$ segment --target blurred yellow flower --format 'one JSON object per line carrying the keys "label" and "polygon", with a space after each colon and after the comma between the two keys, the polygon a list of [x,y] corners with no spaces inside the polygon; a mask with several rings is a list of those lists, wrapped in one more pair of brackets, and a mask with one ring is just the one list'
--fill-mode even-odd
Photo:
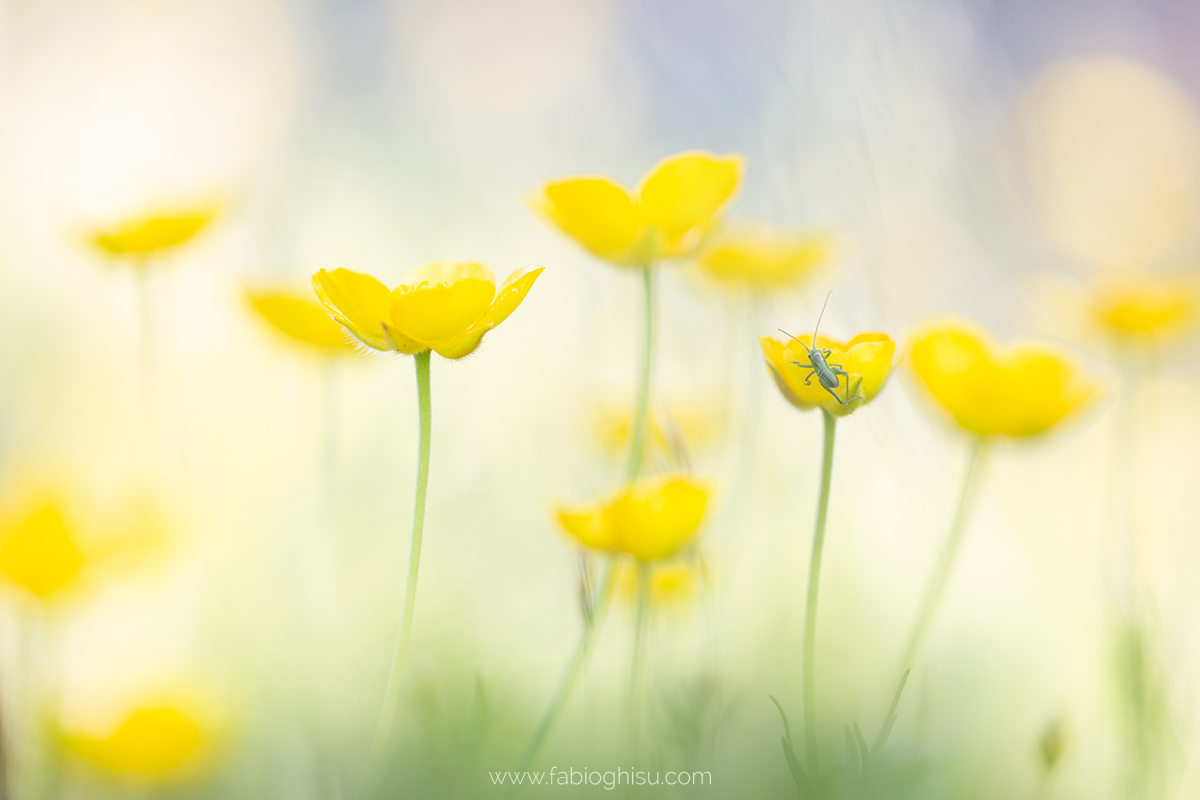
{"label": "blurred yellow flower", "polygon": [[1179,336],[1191,330],[1195,324],[1200,310],[1200,298],[1195,285],[1180,281],[1165,281],[1143,278],[1106,283],[1093,291],[1088,306],[1091,319],[1101,330],[1116,340],[1126,342],[1156,342]]}
{"label": "blurred yellow flower", "polygon": [[85,565],[85,558],[73,534],[67,527],[61,508],[51,501],[0,533],[0,573],[9,581],[43,600],[51,598],[73,584]]}
{"label": "blurred yellow flower", "polygon": [[312,279],[317,295],[336,321],[367,347],[377,350],[415,354],[431,350],[448,359],[462,358],[475,350],[485,333],[501,323],[519,306],[544,268],[535,265],[513,272],[497,291],[493,273],[487,266],[477,263],[436,262],[418,268],[408,273],[397,288],[392,291],[374,277],[342,268],[331,271],[319,270]]}
{"label": "blurred yellow flower", "polygon": [[[664,404],[660,411],[650,421],[651,442],[664,453],[670,453],[675,447],[702,448],[719,440],[726,432],[728,411],[725,399],[716,397],[697,397]],[[632,426],[631,411],[627,403],[605,402],[597,406],[593,411],[592,430],[596,441],[608,454],[620,456],[628,446]]]}
{"label": "blurred yellow flower", "polygon": [[604,176],[572,176],[548,182],[527,200],[533,209],[596,256],[620,266],[647,266],[659,259],[685,255],[692,251],[718,220],[739,186],[743,159],[737,154],[722,156],[690,150],[661,160],[644,178],[635,192]]}
{"label": "blurred yellow flower", "polygon": [[824,234],[799,234],[760,224],[741,223],[721,232],[711,246],[707,245],[697,261],[704,273],[725,284],[763,290],[785,288],[809,276],[828,261],[832,250],[832,238]]}
{"label": "blurred yellow flower", "polygon": [[90,238],[91,244],[112,255],[136,257],[142,259],[179,246],[190,240],[212,221],[216,214],[216,208],[209,206],[173,212],[157,212],[124,221],[112,227],[94,232]]}
{"label": "blurred yellow flower", "polygon": [[135,709],[113,730],[97,735],[90,733],[67,734],[64,738],[66,748],[101,769],[127,777],[145,779],[164,779],[178,776],[198,764],[211,742],[212,732],[206,724],[188,710],[174,705],[145,705]]}
{"label": "blurred yellow flower", "polygon": [[343,327],[330,318],[323,305],[304,294],[280,290],[248,290],[244,291],[246,300],[253,309],[277,331],[294,341],[309,345],[326,354],[342,354],[354,352],[355,348]]}
{"label": "blurred yellow flower", "polygon": [[981,334],[968,325],[953,320],[931,323],[913,336],[909,349],[914,372],[936,402],[966,431],[980,435],[1032,436],[1043,433],[1093,401],[1099,395],[1099,386],[1087,377],[1065,356],[1046,346],[1038,344],[1016,344],[996,353]]}
{"label": "blurred yellow flower", "polygon": [[[697,559],[682,558],[654,562],[648,565],[648,585],[650,602],[656,607],[675,606],[684,606],[694,599],[701,585],[706,579],[703,566]],[[618,577],[618,592],[627,599],[635,599],[638,589],[638,570],[631,562],[621,565]]]}
{"label": "blurred yellow flower", "polygon": [[811,369],[807,347],[811,341],[811,333],[782,342],[772,337],[761,337],[760,342],[768,369],[784,397],[798,409],[807,410],[819,407],[836,416],[845,416],[872,400],[882,389],[893,367],[895,344],[887,334],[874,332],[861,333],[845,343],[822,334],[817,335],[818,349],[830,351],[825,360],[829,366],[843,368],[850,376],[839,375],[837,394],[840,399],[852,398],[848,407],[823,387]]}
{"label": "blurred yellow flower", "polygon": [[614,553],[625,553],[644,561],[668,558],[692,540],[703,520],[710,492],[702,485],[684,477],[667,477],[633,484],[607,502],[570,507],[559,507],[556,518],[565,531],[586,547]]}

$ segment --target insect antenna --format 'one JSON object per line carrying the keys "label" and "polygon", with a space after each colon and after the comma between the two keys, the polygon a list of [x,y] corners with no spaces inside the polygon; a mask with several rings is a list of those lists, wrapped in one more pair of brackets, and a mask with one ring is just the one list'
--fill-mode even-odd
{"label": "insect antenna", "polygon": [[827,306],[829,298],[832,293],[831,289],[827,294],[812,335],[812,346],[815,347],[817,342],[817,334],[821,320],[823,317],[823,313]]}

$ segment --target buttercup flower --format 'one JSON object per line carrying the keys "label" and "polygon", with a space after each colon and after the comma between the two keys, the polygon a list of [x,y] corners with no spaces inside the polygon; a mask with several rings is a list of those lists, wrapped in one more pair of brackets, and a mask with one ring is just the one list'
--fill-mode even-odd
{"label": "buttercup flower", "polygon": [[953,320],[930,324],[913,336],[910,346],[912,368],[933,399],[966,431],[983,436],[1000,435],[1019,437],[1041,434],[1090,403],[1100,394],[1097,384],[1084,376],[1067,357],[1046,346],[1032,343],[1015,345],[995,352],[981,334],[968,325]]}
{"label": "buttercup flower", "polygon": [[[670,454],[675,447],[704,448],[721,439],[726,434],[727,400],[719,396],[697,396],[666,404],[650,421],[649,441],[662,452]],[[632,413],[625,404],[607,402],[595,407],[593,421],[593,434],[597,443],[609,454],[616,456],[628,447],[633,425]]]}
{"label": "buttercup flower", "polygon": [[818,349],[830,351],[825,360],[829,366],[842,368],[849,375],[840,375],[836,398],[822,386],[811,368],[807,348],[813,339],[810,333],[783,342],[772,337],[762,337],[760,341],[768,369],[784,397],[798,409],[807,410],[819,407],[836,416],[845,416],[872,400],[882,389],[893,367],[895,344],[887,334],[867,331],[844,343],[823,334],[817,336]]}
{"label": "buttercup flower", "polygon": [[513,272],[497,291],[493,273],[487,266],[477,263],[434,262],[410,271],[393,291],[373,277],[341,268],[332,271],[320,270],[311,279],[317,295],[336,321],[367,347],[382,351],[394,350],[406,354],[417,354],[431,350],[448,359],[459,359],[474,351],[485,333],[501,323],[519,306],[543,268],[535,265]]}
{"label": "buttercup flower", "polygon": [[780,289],[793,284],[810,275],[828,261],[832,248],[832,242],[829,236],[822,234],[801,235],[759,224],[742,223],[720,233],[711,246],[706,246],[697,263],[707,275],[725,284],[763,290]]}
{"label": "buttercup flower", "polygon": [[211,222],[216,213],[212,206],[174,212],[159,212],[127,220],[110,228],[95,232],[89,239],[93,245],[112,255],[144,258],[179,246],[190,240]]}
{"label": "buttercup flower", "polygon": [[720,217],[739,185],[743,159],[737,155],[718,156],[703,152],[684,152],[662,160],[645,176],[634,192],[604,176],[573,176],[551,181],[527,200],[537,212],[598,257],[620,266],[644,267],[660,259],[685,255],[695,248]]}
{"label": "buttercup flower", "polygon": [[47,600],[61,593],[75,582],[85,564],[84,555],[65,521],[61,510],[56,503],[47,503],[0,534],[0,575],[42,600]]}
{"label": "buttercup flower", "polygon": [[[699,587],[706,579],[703,565],[696,560],[688,558],[676,558],[653,562],[649,565],[647,576],[650,601],[655,607],[682,606],[695,597]],[[626,562],[620,566],[618,591],[628,600],[635,600],[638,592],[639,571],[633,563]]]}
{"label": "buttercup flower", "polygon": [[1200,314],[1200,299],[1196,286],[1178,281],[1158,281],[1140,279],[1109,283],[1101,286],[1094,291],[1088,305],[1089,315],[1096,326],[1118,342],[1155,342],[1178,336],[1191,330]]}
{"label": "buttercup flower", "polygon": [[643,561],[662,559],[673,555],[692,540],[704,518],[709,492],[703,485],[683,477],[668,477],[634,484],[607,502],[557,509],[557,519],[566,532],[588,548],[615,553],[624,553]]}
{"label": "buttercup flower", "polygon": [[100,734],[69,734],[63,738],[66,748],[101,769],[126,777],[146,779],[164,779],[181,775],[200,761],[212,737],[207,725],[189,711],[173,705],[147,705],[135,709],[113,730]]}
{"label": "buttercup flower", "polygon": [[279,290],[246,290],[245,297],[250,306],[276,330],[294,341],[308,345],[330,355],[353,352],[355,348],[343,327],[329,317],[324,306],[302,294]]}

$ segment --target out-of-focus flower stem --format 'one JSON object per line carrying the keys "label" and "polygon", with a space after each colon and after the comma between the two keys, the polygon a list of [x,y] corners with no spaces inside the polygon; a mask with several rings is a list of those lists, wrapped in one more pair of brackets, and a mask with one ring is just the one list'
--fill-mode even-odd
{"label": "out-of-focus flower stem", "polygon": [[650,570],[647,562],[639,562],[636,574],[637,588],[634,630],[634,638],[630,668],[628,704],[627,714],[629,723],[630,751],[635,763],[639,752],[640,724],[641,720],[642,687],[645,662],[645,642],[648,624]]}
{"label": "out-of-focus flower stem", "polygon": [[368,784],[372,784],[379,775],[388,753],[394,719],[399,699],[400,681],[410,638],[417,584],[428,480],[431,434],[430,371],[431,351],[427,350],[414,356],[419,410],[419,448],[410,551],[402,612],[386,689],[379,720],[368,758],[367,769]]}
{"label": "out-of-focus flower stem", "polygon": [[965,474],[957,506],[950,530],[942,549],[938,563],[928,585],[917,616],[909,635],[900,666],[901,670],[911,668],[947,584],[950,573],[966,529],[966,525],[977,489],[987,448],[986,439],[977,436],[972,443]]}
{"label": "out-of-focus flower stem", "polygon": [[616,572],[616,560],[611,558],[606,566],[596,603],[588,619],[576,650],[560,679],[554,694],[525,750],[517,771],[527,770],[537,756],[566,704],[580,673],[587,662],[611,600]]}
{"label": "out-of-focus flower stem", "polygon": [[805,742],[810,776],[819,776],[819,756],[817,738],[817,721],[815,693],[815,646],[818,592],[830,493],[836,426],[836,418],[822,408],[823,427],[822,475],[810,562],[806,602],[803,665],[803,690],[805,725]]}
{"label": "out-of-focus flower stem", "polygon": [[[580,673],[589,660],[594,642],[602,627],[612,595],[618,563],[616,556],[608,556],[599,592],[586,619],[577,648],[560,679],[557,688],[532,737],[522,758],[519,770],[526,770],[536,757],[562,712]],[[639,371],[639,384],[635,403],[629,454],[625,478],[628,483],[635,481],[640,474],[644,455],[644,447],[648,425],[654,346],[654,282],[652,265],[642,267],[643,289],[643,324]]]}
{"label": "out-of-focus flower stem", "polygon": [[643,307],[643,331],[638,392],[633,417],[634,422],[626,473],[627,482],[633,482],[640,473],[643,459],[648,426],[651,383],[654,349],[654,281],[652,268],[648,266],[642,269],[644,302]]}

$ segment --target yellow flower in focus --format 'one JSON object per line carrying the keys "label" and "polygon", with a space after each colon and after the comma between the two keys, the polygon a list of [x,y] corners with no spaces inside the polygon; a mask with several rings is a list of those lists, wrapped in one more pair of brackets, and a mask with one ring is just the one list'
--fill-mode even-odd
{"label": "yellow flower in focus", "polygon": [[1196,286],[1181,281],[1156,281],[1141,279],[1109,283],[1095,290],[1088,305],[1091,319],[1103,331],[1116,340],[1126,342],[1158,342],[1182,335],[1191,329],[1200,315],[1200,300]]}
{"label": "yellow flower in focus", "polygon": [[703,485],[683,477],[670,477],[633,484],[608,502],[557,509],[557,519],[566,532],[586,547],[614,553],[625,553],[644,561],[666,558],[674,554],[693,539],[704,518],[709,492]]}
{"label": "yellow flower in focus", "polygon": [[739,186],[743,159],[738,155],[717,156],[710,153],[691,151],[674,155],[659,162],[633,192],[605,176],[572,176],[548,182],[527,200],[533,209],[593,254],[616,265],[644,267],[660,259],[686,255],[694,249],[718,220]]}
{"label": "yellow flower in focus", "polygon": [[829,366],[843,368],[850,377],[839,375],[837,394],[840,399],[852,398],[848,407],[822,386],[811,369],[807,348],[813,338],[810,333],[782,342],[772,337],[761,337],[760,342],[768,369],[785,399],[801,410],[808,410],[819,407],[836,416],[845,416],[872,400],[881,391],[893,367],[895,344],[886,333],[869,332],[860,334],[845,343],[822,334],[817,335],[817,348],[830,351],[825,360]]}
{"label": "yellow flower in focus", "polygon": [[933,398],[966,431],[983,436],[1000,435],[1019,437],[1041,434],[1092,402],[1099,394],[1099,386],[1087,377],[1065,356],[1046,346],[1037,344],[1017,344],[998,352],[993,350],[981,334],[969,326],[955,321],[931,323],[912,337],[910,349],[912,369]]}
{"label": "yellow flower in focus", "polygon": [[75,538],[66,523],[61,509],[54,503],[48,503],[0,533],[0,573],[9,581],[43,600],[51,599],[72,585],[84,567],[85,558]]}
{"label": "yellow flower in focus", "polygon": [[391,290],[371,276],[341,268],[332,271],[320,270],[311,279],[317,295],[336,321],[367,347],[382,351],[394,350],[409,355],[431,350],[448,359],[462,358],[475,350],[485,333],[501,323],[519,306],[544,268],[535,265],[515,271],[497,290],[493,273],[487,266],[477,263],[436,262],[418,268],[408,273],[397,288]]}
{"label": "yellow flower in focus", "polygon": [[722,232],[713,244],[705,248],[697,263],[707,275],[725,284],[763,290],[780,289],[792,285],[809,276],[828,261],[833,247],[831,237],[821,234],[802,235],[762,225],[752,225],[743,223]]}
{"label": "yellow flower in focus", "polygon": [[217,213],[215,207],[204,207],[175,212],[159,212],[127,220],[110,228],[95,232],[89,239],[93,245],[112,255],[144,258],[179,246],[189,241],[211,222]]}
{"label": "yellow flower in focus", "polygon": [[135,709],[114,729],[101,734],[71,734],[63,737],[66,748],[101,769],[126,777],[138,779],[167,779],[180,776],[201,761],[212,739],[212,734],[207,725],[189,711],[174,705],[146,705]]}
{"label": "yellow flower in focus", "polygon": [[246,290],[245,297],[250,306],[277,331],[294,341],[302,343],[330,355],[352,353],[355,349],[344,328],[332,319],[320,303],[303,294],[279,290]]}

